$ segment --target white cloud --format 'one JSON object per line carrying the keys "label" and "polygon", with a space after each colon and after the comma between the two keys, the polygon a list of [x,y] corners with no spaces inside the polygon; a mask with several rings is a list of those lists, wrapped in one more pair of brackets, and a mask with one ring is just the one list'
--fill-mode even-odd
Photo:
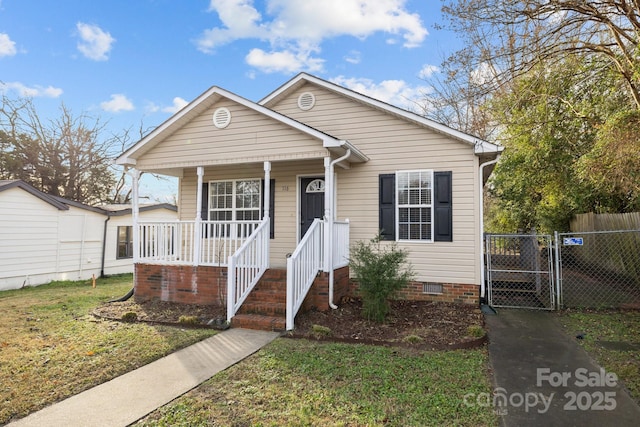
{"label": "white cloud", "polygon": [[17,93],[19,97],[37,98],[35,97],[57,98],[63,94],[63,90],[52,86],[44,87],[37,85],[29,87],[19,82],[10,82],[4,83],[0,82],[0,93],[13,92]]}
{"label": "white cloud", "polygon": [[361,61],[361,53],[358,51],[351,51],[348,56],[345,56],[345,61],[352,64],[359,64]]}
{"label": "white cloud", "polygon": [[322,70],[324,60],[318,58],[314,58],[310,56],[309,52],[300,52],[296,53],[289,51],[278,51],[266,52],[260,49],[256,48],[250,51],[246,58],[246,62],[252,66],[261,69],[265,72],[269,73],[274,72],[281,72],[292,73],[301,70],[305,70],[311,72],[317,72]]}
{"label": "white cloud", "polygon": [[183,108],[188,104],[188,101],[180,97],[174,97],[172,105],[167,107],[162,108],[162,111],[165,112],[173,114],[177,112]]}
{"label": "white cloud", "polygon": [[484,84],[496,78],[497,72],[491,64],[484,62],[479,64],[477,68],[471,71],[471,82],[480,85]]}
{"label": "white cloud", "polygon": [[111,94],[111,100],[100,103],[100,106],[104,111],[117,113],[123,111],[130,111],[134,110],[134,105],[125,95],[121,94]]}
{"label": "white cloud", "polygon": [[15,45],[15,42],[11,40],[8,34],[4,33],[0,33],[0,57],[7,56],[14,56],[17,52]]}
{"label": "white cloud", "polygon": [[405,109],[413,111],[424,96],[430,89],[426,86],[411,86],[402,80],[385,80],[377,84],[373,80],[364,78],[349,78],[342,76],[331,79],[332,82],[348,88],[357,92],[396,106]]}
{"label": "white cloud", "polygon": [[406,0],[307,0],[303,1],[281,0],[266,0],[265,12],[268,17],[263,17],[254,6],[253,0],[210,0],[209,11],[217,13],[222,25],[205,31],[195,42],[198,49],[206,53],[212,53],[218,47],[240,39],[255,39],[268,41],[271,47],[270,54],[260,49],[253,49],[247,56],[247,60],[253,60],[253,66],[258,67],[264,63],[265,70],[273,71],[282,70],[291,71],[291,66],[297,64],[295,71],[316,69],[322,61],[312,55],[318,53],[323,40],[334,37],[349,36],[363,39],[380,32],[391,35],[393,40],[401,37],[404,47],[410,48],[419,46],[428,33],[422,23],[418,14],[408,12],[405,7]]}
{"label": "white cloud", "polygon": [[97,61],[104,61],[108,59],[108,55],[116,39],[112,37],[110,33],[106,32],[96,25],[92,25],[80,22],[76,25],[80,39],[77,45],[78,50],[87,58]]}
{"label": "white cloud", "polygon": [[421,78],[426,79],[430,78],[433,74],[440,72],[440,68],[434,65],[431,65],[425,64],[419,72],[418,75]]}

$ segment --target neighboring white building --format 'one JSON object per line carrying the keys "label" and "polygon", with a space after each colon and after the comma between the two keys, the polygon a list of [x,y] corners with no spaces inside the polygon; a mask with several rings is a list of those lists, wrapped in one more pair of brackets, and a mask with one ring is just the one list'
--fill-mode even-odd
{"label": "neighboring white building", "polygon": [[[99,276],[133,272],[132,243],[131,229],[133,222],[130,205],[121,205],[94,207],[46,194],[20,180],[0,180],[0,290],[15,289],[25,286],[35,286],[55,280],[81,280]],[[140,219],[170,221],[178,218],[175,206],[164,204],[154,205],[141,205],[140,210]]]}

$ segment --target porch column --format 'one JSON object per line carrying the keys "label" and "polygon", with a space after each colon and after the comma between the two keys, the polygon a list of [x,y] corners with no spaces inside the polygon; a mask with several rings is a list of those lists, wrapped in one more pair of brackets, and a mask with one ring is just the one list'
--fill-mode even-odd
{"label": "porch column", "polygon": [[196,206],[195,229],[195,234],[193,240],[194,244],[193,251],[193,265],[197,266],[200,264],[202,232],[202,210],[203,184],[204,168],[200,165],[197,169],[197,195]]}
{"label": "porch column", "polygon": [[269,208],[270,204],[270,180],[271,162],[265,160],[264,165],[264,171],[265,173],[264,178],[265,182],[264,201],[264,218],[269,218],[270,216]]}
{"label": "porch column", "polygon": [[140,239],[138,223],[139,215],[139,184],[140,172],[132,167],[128,172],[132,178],[132,208],[133,254],[133,260],[134,264],[139,262],[140,254]]}
{"label": "porch column", "polygon": [[[264,190],[264,218],[267,222],[267,227],[270,227],[271,222],[270,221],[270,180],[271,162],[265,160],[264,165],[264,183],[265,181]],[[266,264],[268,268],[270,261],[270,229],[263,235],[267,237],[264,238],[262,254],[266,257]]]}

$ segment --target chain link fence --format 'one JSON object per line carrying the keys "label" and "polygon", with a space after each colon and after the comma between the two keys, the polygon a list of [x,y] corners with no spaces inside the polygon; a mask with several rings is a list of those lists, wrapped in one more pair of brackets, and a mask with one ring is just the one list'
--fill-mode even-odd
{"label": "chain link fence", "polygon": [[582,308],[602,309],[632,307],[640,307],[640,230],[625,231],[608,231],[557,233],[553,236],[536,234],[522,235],[509,235],[489,234],[485,235],[487,294],[488,304],[497,307],[515,307],[539,309]]}
{"label": "chain link fence", "polygon": [[558,308],[619,308],[627,306],[640,306],[640,229],[629,231],[611,231],[556,233],[556,243],[558,274]]}

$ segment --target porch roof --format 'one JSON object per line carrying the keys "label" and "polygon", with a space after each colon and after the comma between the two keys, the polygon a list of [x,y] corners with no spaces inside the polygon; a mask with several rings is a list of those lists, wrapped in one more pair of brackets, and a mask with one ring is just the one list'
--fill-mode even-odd
{"label": "porch roof", "polygon": [[340,156],[349,150],[351,155],[347,161],[354,162],[366,162],[369,158],[349,142],[332,136],[249,100],[219,87],[213,86],[171,117],[116,158],[116,164],[128,166],[135,166],[138,158],[151,149],[222,99],[228,99],[243,106],[301,132],[322,143],[322,147]]}

